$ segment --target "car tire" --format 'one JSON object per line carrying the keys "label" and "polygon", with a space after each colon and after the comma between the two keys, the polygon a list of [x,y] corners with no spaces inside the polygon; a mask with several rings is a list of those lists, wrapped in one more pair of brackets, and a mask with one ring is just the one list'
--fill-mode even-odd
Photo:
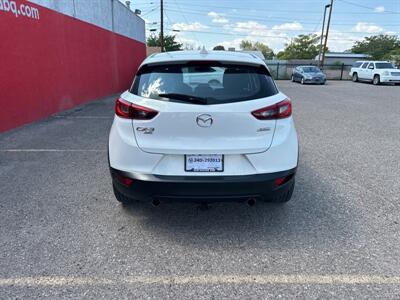
{"label": "car tire", "polygon": [[117,190],[114,184],[113,185],[113,190],[115,197],[117,200],[119,202],[123,204],[129,204],[135,201],[132,199],[124,195]]}
{"label": "car tire", "polygon": [[357,73],[353,73],[352,77],[352,81],[354,82],[358,82],[359,78],[358,80],[358,74]]}
{"label": "car tire", "polygon": [[305,78],[301,78],[301,84],[304,85],[305,84],[304,79]]}
{"label": "car tire", "polygon": [[373,84],[375,85],[379,85],[380,83],[380,76],[379,75],[375,75],[373,79]]}
{"label": "car tire", "polygon": [[278,196],[273,197],[266,202],[275,203],[285,203],[289,201],[290,201],[291,198],[294,190],[295,185],[295,181],[294,177],[291,183],[290,182],[290,187],[283,193],[278,195]]}

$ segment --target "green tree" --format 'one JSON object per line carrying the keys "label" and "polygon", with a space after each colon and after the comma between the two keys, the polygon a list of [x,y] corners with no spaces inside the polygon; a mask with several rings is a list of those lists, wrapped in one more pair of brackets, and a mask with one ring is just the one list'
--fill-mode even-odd
{"label": "green tree", "polygon": [[396,66],[400,67],[400,48],[398,48],[396,49],[391,51],[384,56],[384,59],[387,60],[394,62],[396,65]]}
{"label": "green tree", "polygon": [[216,50],[225,51],[225,50],[224,46],[220,45],[218,45],[214,47],[213,50]]}
{"label": "green tree", "polygon": [[[183,44],[179,43],[174,39],[177,38],[173,35],[164,35],[164,43],[165,51],[173,51],[182,50]],[[156,47],[161,47],[161,42],[160,35],[156,36],[157,35],[152,35],[148,37],[147,42],[147,46]]]}
{"label": "green tree", "polygon": [[242,40],[240,44],[240,48],[243,50],[247,50],[258,51],[262,52],[262,53],[266,59],[271,59],[274,57],[274,53],[272,49],[265,44],[258,42],[253,43],[253,42],[246,40]]}
{"label": "green tree", "polygon": [[386,35],[380,34],[382,35],[378,35],[367,37],[365,37],[363,41],[357,41],[351,49],[353,53],[360,53],[367,54],[373,59],[378,60],[383,59],[392,51],[400,49],[400,40],[398,36],[394,35]]}
{"label": "green tree", "polygon": [[319,47],[318,43],[320,38],[315,34],[309,34],[307,35],[300,35],[296,37],[289,43],[285,45],[285,49],[277,54],[278,58],[287,60],[290,59],[314,59],[319,53]]}

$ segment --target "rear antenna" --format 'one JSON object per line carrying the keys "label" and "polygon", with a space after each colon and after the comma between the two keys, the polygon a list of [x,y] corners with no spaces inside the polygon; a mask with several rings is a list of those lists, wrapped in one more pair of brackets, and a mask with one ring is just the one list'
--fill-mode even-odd
{"label": "rear antenna", "polygon": [[203,47],[201,51],[200,50],[200,54],[206,55],[207,53],[208,55],[208,52],[203,44]]}

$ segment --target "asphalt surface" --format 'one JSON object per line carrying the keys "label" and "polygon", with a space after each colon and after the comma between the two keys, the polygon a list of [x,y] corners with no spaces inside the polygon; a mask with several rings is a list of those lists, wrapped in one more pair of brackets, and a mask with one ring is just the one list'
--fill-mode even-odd
{"label": "asphalt surface", "polygon": [[206,211],[193,204],[168,204],[155,208],[141,203],[123,207],[113,197],[108,169],[106,148],[109,129],[112,123],[114,97],[94,102],[36,123],[2,134],[0,140],[0,298],[95,298],[166,298],[177,299],[200,298],[220,298],[241,299],[246,298],[369,299],[373,298],[400,299],[400,87],[384,86],[347,82],[330,82],[325,86],[307,86],[281,81],[277,85],[294,101],[294,115],[300,140],[301,154],[295,191],[291,202],[284,205],[261,204],[251,207],[241,204],[216,204]]}

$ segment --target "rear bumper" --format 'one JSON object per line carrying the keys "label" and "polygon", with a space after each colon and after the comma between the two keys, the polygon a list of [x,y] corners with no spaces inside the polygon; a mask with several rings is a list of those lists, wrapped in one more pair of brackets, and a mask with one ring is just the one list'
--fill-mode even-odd
{"label": "rear bumper", "polygon": [[[275,173],[239,176],[171,176],[149,175],[137,174],[125,172],[110,168],[113,184],[118,191],[126,196],[136,200],[150,202],[156,199],[162,202],[196,202],[243,201],[251,197],[267,200],[287,191],[293,183],[296,171],[296,168],[289,170]],[[121,177],[133,179],[133,183],[129,186],[122,184],[120,180]],[[283,184],[277,185],[274,180],[285,177],[286,178]]]}

